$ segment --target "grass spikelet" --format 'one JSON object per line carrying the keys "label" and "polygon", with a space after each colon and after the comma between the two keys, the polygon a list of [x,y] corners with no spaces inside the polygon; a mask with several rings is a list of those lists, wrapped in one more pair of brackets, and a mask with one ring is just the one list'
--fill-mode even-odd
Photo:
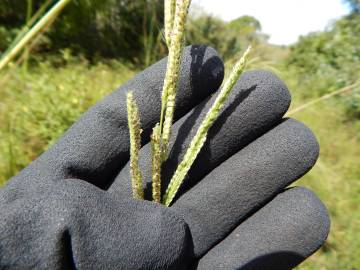
{"label": "grass spikelet", "polygon": [[168,47],[169,48],[170,48],[171,40],[171,34],[173,27],[174,23],[174,19],[176,6],[176,0],[165,0],[164,3],[164,13],[165,23],[164,21],[165,29],[165,40]]}
{"label": "grass spikelet", "polygon": [[188,10],[190,4],[190,0],[177,0],[175,14],[172,31],[171,32],[171,43],[169,49],[169,53],[167,66],[162,94],[162,101],[160,121],[160,131],[162,135],[162,148],[164,160],[166,155],[169,140],[171,133],[171,128],[173,119],[176,91],[179,78],[181,59],[181,55],[184,44],[183,42],[184,38],[185,27]]}
{"label": "grass spikelet", "polygon": [[183,159],[177,168],[174,174],[164,195],[163,202],[166,206],[169,206],[176,194],[189,170],[201,149],[205,142],[208,131],[215,121],[227,97],[230,92],[245,68],[248,56],[250,52],[251,48],[249,47],[246,51],[242,57],[235,65],[230,75],[221,90],[214,103],[206,115],[205,118],[198,129],[196,134],[192,140],[185,154]]}
{"label": "grass spikelet", "polygon": [[152,197],[154,202],[161,203],[161,155],[160,138],[161,140],[160,128],[159,124],[155,124],[157,125],[153,128],[153,132],[151,136],[151,145],[152,167]]}
{"label": "grass spikelet", "polygon": [[137,106],[134,99],[132,92],[127,92],[127,102],[128,122],[130,137],[130,170],[132,187],[133,197],[136,199],[144,199],[144,194],[142,184],[142,177],[138,162],[139,155],[139,151],[141,146],[141,132],[142,132],[140,124],[140,120]]}

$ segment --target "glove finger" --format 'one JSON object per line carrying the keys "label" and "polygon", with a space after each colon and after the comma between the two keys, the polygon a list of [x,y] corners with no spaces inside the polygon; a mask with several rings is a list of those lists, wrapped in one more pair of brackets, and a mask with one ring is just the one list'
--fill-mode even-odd
{"label": "glove finger", "polygon": [[195,255],[199,257],[208,251],[211,247],[222,239],[242,221],[249,215],[258,209],[287,186],[305,174],[315,163],[318,156],[319,149],[317,141],[311,131],[301,123],[291,119],[287,119],[231,157],[211,172],[195,186],[184,194],[173,204],[172,209],[184,218],[189,225],[193,238]]}
{"label": "glove finger", "polygon": [[[201,179],[213,169],[253,140],[254,140],[280,122],[290,103],[290,94],[283,82],[277,77],[271,73],[263,71],[245,72],[240,78],[223,107],[220,115],[208,133],[208,139],[190,170],[179,194],[188,189]],[[186,149],[217,95],[215,95],[200,104],[174,124],[170,146],[171,151],[162,171],[162,182],[163,194],[175,169],[184,156]],[[151,192],[151,149],[149,144],[141,149],[139,162],[143,175],[144,184],[148,199]],[[131,196],[131,184],[129,180],[129,164],[126,165],[108,190],[126,197]]]}
{"label": "glove finger", "polygon": [[312,191],[302,188],[291,188],[280,194],[244,222],[233,231],[223,240],[208,252],[198,263],[197,270],[207,269],[250,270],[254,269],[283,270],[292,269],[316,251],[324,244],[330,229],[330,222],[327,209]]}
{"label": "glove finger", "polygon": [[[47,171],[55,178],[79,178],[102,187],[106,185],[106,180],[114,176],[127,161],[129,157],[129,136],[127,123],[126,96],[127,91],[133,91],[139,110],[143,132],[143,143],[149,142],[149,135],[152,128],[159,119],[161,103],[161,95],[167,59],[165,58],[137,75],[131,80],[91,108],[67,131],[61,139],[35,162],[28,170]],[[180,75],[179,88],[176,103],[175,119],[180,118],[205,98],[218,89],[223,79],[223,63],[214,49],[204,46],[189,46],[184,50]]]}

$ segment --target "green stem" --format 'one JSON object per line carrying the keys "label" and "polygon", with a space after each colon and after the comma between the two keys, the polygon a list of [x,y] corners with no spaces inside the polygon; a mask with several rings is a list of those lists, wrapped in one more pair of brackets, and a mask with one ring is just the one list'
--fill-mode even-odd
{"label": "green stem", "polygon": [[[26,18],[26,22],[28,25],[31,19],[32,14],[33,4],[32,0],[27,0],[27,9]],[[28,64],[29,50],[30,49],[26,48],[24,54],[23,68],[26,73],[28,69]]]}
{"label": "green stem", "polygon": [[59,13],[71,0],[60,0],[35,24],[22,38],[8,53],[4,55],[0,61],[0,70],[4,68],[23,48],[27,45],[30,40],[38,34],[41,30],[43,28],[47,25],[49,21],[53,19],[54,15],[56,17]]}
{"label": "green stem", "polygon": [[170,46],[168,60],[163,89],[162,104],[162,108],[160,120],[160,129],[162,136],[162,143],[163,161],[167,155],[167,151],[169,140],[171,133],[171,129],[173,118],[175,103],[176,92],[180,73],[181,55],[184,44],[183,42],[187,15],[190,2],[190,0],[178,0],[176,3],[176,8],[174,22],[174,26],[171,33],[171,44]]}
{"label": "green stem", "polygon": [[19,32],[14,40],[8,48],[3,54],[4,55],[8,54],[9,52],[19,41],[26,33],[38,18],[43,15],[43,14],[48,7],[52,1],[53,0],[47,0],[32,17],[26,24],[26,25],[22,27],[21,31]]}

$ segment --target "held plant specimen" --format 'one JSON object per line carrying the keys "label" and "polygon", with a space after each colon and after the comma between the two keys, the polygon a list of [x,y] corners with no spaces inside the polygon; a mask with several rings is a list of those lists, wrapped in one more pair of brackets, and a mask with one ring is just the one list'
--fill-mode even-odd
{"label": "held plant specimen", "polygon": [[130,167],[133,195],[134,198],[139,199],[143,199],[144,197],[142,186],[142,178],[140,169],[138,163],[138,158],[139,152],[141,145],[141,135],[142,129],[141,131],[138,109],[134,100],[132,92],[128,92],[127,95],[127,101],[128,121],[130,136]]}
{"label": "held plant specimen", "polygon": [[[241,58],[235,65],[228,78],[223,85],[214,103],[209,110],[186,151],[184,156],[174,173],[163,197],[161,195],[161,166],[168,156],[168,150],[175,106],[176,93],[179,77],[181,61],[181,56],[184,44],[184,35],[187,15],[190,4],[190,0],[165,0],[165,40],[169,50],[167,66],[161,98],[161,107],[160,122],[155,125],[151,138],[152,178],[152,193],[153,201],[168,206],[170,205],[207,138],[207,133],[217,118],[221,109],[233,87],[245,68],[250,50],[250,46]],[[140,121],[138,113],[138,108],[131,92],[130,91],[127,95],[128,123],[130,135],[130,171],[133,194],[133,197],[137,199],[144,199],[144,194],[142,184],[142,178],[138,162],[138,156],[141,145],[141,132]]]}
{"label": "held plant specimen", "polygon": [[187,150],[182,161],[178,166],[174,174],[164,195],[163,204],[169,206],[175,196],[187,173],[192,165],[205,142],[206,141],[207,133],[210,128],[217,118],[219,114],[220,110],[226,99],[245,67],[247,57],[250,51],[250,48],[248,48],[243,57],[237,62],[232,71],[229,77],[226,81],[216,99],[214,103],[206,115],[205,118],[198,129]]}

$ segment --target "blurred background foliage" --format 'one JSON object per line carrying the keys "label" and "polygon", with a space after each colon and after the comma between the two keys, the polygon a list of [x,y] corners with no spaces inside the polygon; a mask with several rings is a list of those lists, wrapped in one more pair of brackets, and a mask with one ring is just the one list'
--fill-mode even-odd
{"label": "blurred background foliage", "polygon": [[[160,45],[161,32],[163,17],[163,1],[159,0],[142,0],[138,1],[128,0],[103,0],[99,1],[83,0],[73,0],[62,13],[60,19],[53,25],[41,44],[37,49],[42,52],[56,52],[64,48],[69,49],[77,55],[82,54],[92,61],[96,58],[120,58],[130,60],[137,63],[143,63],[147,61],[154,61],[154,58],[158,58],[157,51],[162,57],[166,52],[164,46],[160,51],[155,47]],[[7,48],[17,32],[19,31],[26,21],[28,9],[33,10],[37,10],[44,4],[45,0],[33,0],[29,1],[19,0],[3,0],[0,4],[0,51]],[[151,53],[151,58],[149,60],[145,58]],[[55,3],[58,1],[54,0],[51,2]]]}
{"label": "blurred background foliage", "polygon": [[[158,0],[73,0],[34,47],[0,72],[0,186],[45,150],[90,106],[145,67],[165,56],[167,52],[163,37],[163,0]],[[360,269],[360,166],[360,87],[355,85],[346,93],[322,100],[324,96],[360,81],[360,5],[358,0],[344,0],[352,10],[348,15],[334,22],[325,30],[301,37],[298,42],[290,46],[276,46],[268,43],[268,36],[262,32],[261,24],[255,17],[245,16],[228,22],[199,10],[192,13],[189,19],[186,42],[190,44],[207,44],[218,50],[229,69],[241,52],[251,43],[254,47],[250,69],[261,68],[274,72],[285,81],[291,91],[293,99],[290,111],[320,97],[321,101],[291,115],[307,124],[318,137],[321,147],[320,158],[312,171],[300,180],[301,184],[314,190],[326,204],[331,214],[332,226],[328,241],[322,249],[301,265],[298,269]],[[4,53],[15,37],[30,18],[46,1],[42,0],[1,0],[0,5],[0,54]],[[50,5],[57,1],[49,0]]]}

